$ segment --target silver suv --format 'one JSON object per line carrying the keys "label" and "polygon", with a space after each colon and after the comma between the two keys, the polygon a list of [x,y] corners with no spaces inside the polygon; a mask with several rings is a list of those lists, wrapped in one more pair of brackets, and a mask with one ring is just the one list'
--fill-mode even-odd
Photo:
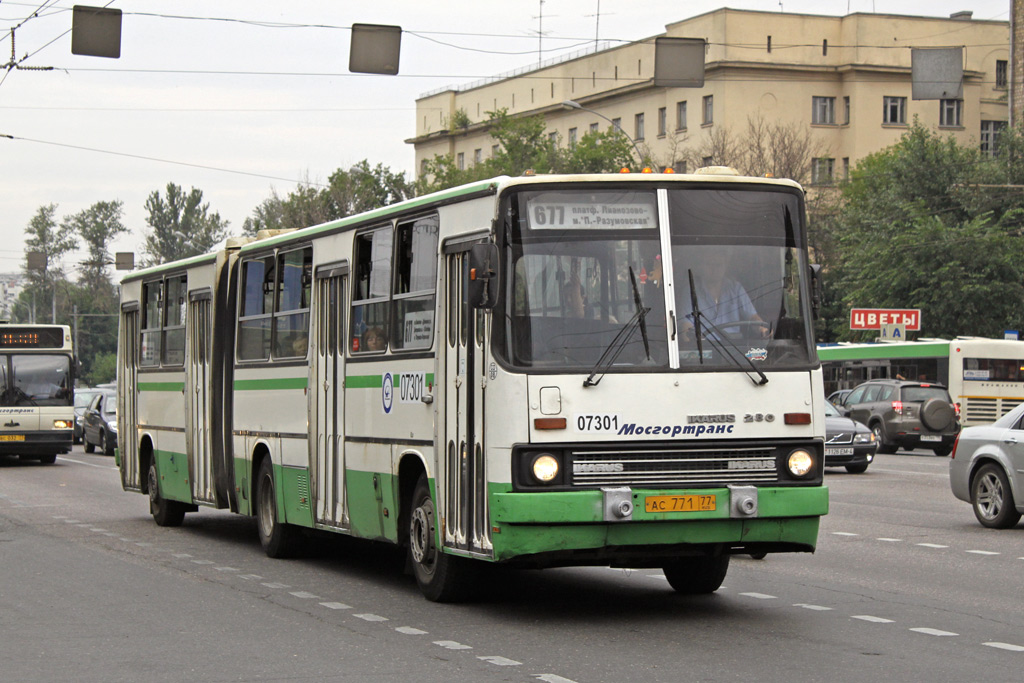
{"label": "silver suv", "polygon": [[937,456],[947,456],[951,451],[960,428],[957,412],[946,387],[937,384],[889,379],[869,381],[855,387],[846,398],[843,407],[849,410],[849,417],[868,426],[875,434],[879,453],[895,453],[897,449],[931,448]]}

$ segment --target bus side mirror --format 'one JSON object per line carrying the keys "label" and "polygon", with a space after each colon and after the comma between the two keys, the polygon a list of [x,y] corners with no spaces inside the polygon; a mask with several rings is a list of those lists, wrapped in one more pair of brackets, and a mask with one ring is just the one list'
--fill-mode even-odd
{"label": "bus side mirror", "polygon": [[810,264],[811,288],[811,305],[813,318],[817,319],[819,316],[822,298],[822,276],[821,274],[822,268],[820,264]]}
{"label": "bus side mirror", "polygon": [[497,245],[488,242],[474,245],[470,249],[469,262],[469,275],[468,290],[469,304],[475,308],[484,309],[492,309],[496,304],[496,296],[498,281],[498,272],[499,254]]}

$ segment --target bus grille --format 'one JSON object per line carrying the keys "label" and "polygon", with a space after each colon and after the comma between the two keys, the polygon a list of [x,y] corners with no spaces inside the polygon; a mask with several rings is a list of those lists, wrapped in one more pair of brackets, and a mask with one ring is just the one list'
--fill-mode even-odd
{"label": "bus grille", "polygon": [[577,450],[572,452],[572,485],[578,487],[610,486],[669,487],[755,482],[778,482],[775,450],[770,448],[732,448],[709,450],[702,449],[602,450]]}

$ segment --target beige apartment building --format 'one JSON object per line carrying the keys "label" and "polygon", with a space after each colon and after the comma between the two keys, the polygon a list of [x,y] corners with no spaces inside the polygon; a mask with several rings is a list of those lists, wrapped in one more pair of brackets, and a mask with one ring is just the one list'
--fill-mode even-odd
{"label": "beige apartment building", "polygon": [[[432,91],[417,99],[416,137],[406,141],[415,146],[417,170],[436,155],[451,155],[461,168],[481,162],[498,150],[487,128],[488,112],[506,108],[511,115],[544,115],[550,136],[569,146],[589,131],[608,129],[609,121],[588,111],[562,105],[568,99],[619,124],[657,164],[684,171],[721,161],[698,153],[713,148],[714,135],[742,136],[754,119],[807,129],[818,150],[808,181],[822,184],[843,176],[860,158],[895,143],[916,118],[927,127],[991,151],[995,134],[1008,122],[1009,62],[1009,22],[974,20],[968,11],[945,18],[858,13],[843,17],[722,9],[667,25],[664,36],[705,39],[705,85],[700,88],[654,87],[655,37],[569,57],[479,82]],[[962,99],[913,100],[911,78],[911,48],[963,47]]]}

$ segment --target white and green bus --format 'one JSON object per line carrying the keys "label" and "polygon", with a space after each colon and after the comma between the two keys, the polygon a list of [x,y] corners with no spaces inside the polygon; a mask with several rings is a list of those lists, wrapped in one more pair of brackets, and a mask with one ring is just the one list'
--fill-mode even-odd
{"label": "white and green bus", "polygon": [[[227,245],[222,251],[132,273],[122,282],[119,357],[119,463],[124,489],[147,494],[157,524],[174,526],[200,505],[255,516],[262,546],[271,557],[292,554],[302,529],[326,530],[405,546],[422,592],[431,600],[456,600],[485,583],[468,579],[491,563],[537,568],[574,565],[663,568],[673,588],[684,593],[709,593],[721,586],[731,554],[813,551],[829,499],[822,481],[824,423],[822,378],[811,329],[814,271],[807,261],[803,190],[791,181],[720,175],[607,175],[499,177],[328,223]],[[729,270],[727,279],[706,271],[712,261]]]}
{"label": "white and green bus", "polygon": [[837,390],[850,389],[869,379],[900,377],[909,380],[935,382],[946,386],[957,408],[961,424],[967,426],[992,423],[1024,401],[1024,341],[975,337],[958,337],[952,340],[932,339],[902,342],[862,343],[839,343],[819,346],[818,353],[822,364],[827,395]]}
{"label": "white and green bus", "polygon": [[18,455],[21,459],[36,460],[46,464],[55,463],[57,455],[69,452],[72,448],[74,419],[73,391],[75,366],[70,328],[65,325],[19,324],[0,323],[0,455]]}

